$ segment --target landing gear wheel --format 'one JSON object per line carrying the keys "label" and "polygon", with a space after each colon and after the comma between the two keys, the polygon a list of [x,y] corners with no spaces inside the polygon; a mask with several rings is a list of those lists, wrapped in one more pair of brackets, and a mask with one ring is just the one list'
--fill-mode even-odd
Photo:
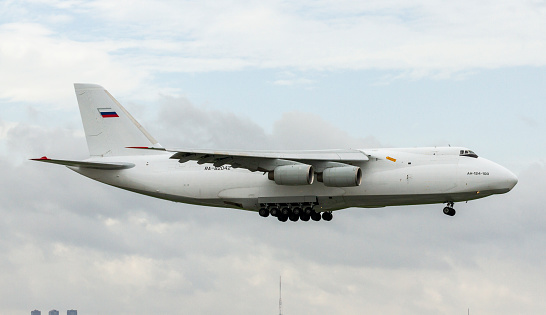
{"label": "landing gear wheel", "polygon": [[283,207],[281,210],[281,213],[286,216],[289,216],[291,213],[291,209],[287,207]]}
{"label": "landing gear wheel", "polygon": [[[443,212],[445,214],[450,216],[454,216],[456,213],[455,209],[452,208],[453,204],[452,202],[451,205],[451,206],[444,207]],[[448,204],[449,206],[449,203]]]}
{"label": "landing gear wheel", "polygon": [[300,216],[300,220],[305,221],[309,221],[310,219],[310,215],[305,213],[301,213]]}
{"label": "landing gear wheel", "polygon": [[303,212],[308,215],[311,216],[312,212],[313,212],[313,208],[309,206],[305,206],[307,207],[303,208]]}
{"label": "landing gear wheel", "polygon": [[270,214],[273,216],[278,217],[278,216],[280,213],[279,209],[276,207],[272,207],[270,210]]}
{"label": "landing gear wheel", "polygon": [[311,219],[314,221],[320,221],[321,219],[321,214],[314,211],[312,211],[311,214]]}
{"label": "landing gear wheel", "polygon": [[322,219],[326,221],[331,221],[333,217],[332,213],[330,212],[323,212],[322,215]]}
{"label": "landing gear wheel", "polygon": [[260,208],[259,211],[259,215],[263,217],[268,217],[269,215],[270,214],[268,209],[266,208]]}
{"label": "landing gear wheel", "polygon": [[289,215],[289,219],[294,222],[298,221],[300,217],[298,217],[300,216],[294,213],[292,213]]}
{"label": "landing gear wheel", "polygon": [[300,213],[302,213],[302,208],[298,207],[294,207],[292,210],[293,214],[298,215],[299,217]]}
{"label": "landing gear wheel", "polygon": [[278,220],[282,222],[286,222],[288,220],[288,216],[286,216],[281,214],[277,217],[278,219]]}

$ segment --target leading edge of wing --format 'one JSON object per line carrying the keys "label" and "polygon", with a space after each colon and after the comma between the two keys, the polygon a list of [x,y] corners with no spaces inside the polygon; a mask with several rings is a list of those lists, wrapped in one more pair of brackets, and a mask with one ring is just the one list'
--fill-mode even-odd
{"label": "leading edge of wing", "polygon": [[191,149],[169,149],[145,147],[130,147],[136,149],[145,149],[158,150],[176,153],[171,158],[175,159],[186,158],[190,156],[216,156],[217,158],[224,157],[256,158],[273,159],[280,159],[298,161],[325,161],[340,162],[344,161],[359,162],[364,162],[369,160],[368,156],[362,151],[354,149],[314,150],[272,151],[248,151],[226,150]]}
{"label": "leading edge of wing", "polygon": [[40,158],[30,160],[49,163],[62,165],[74,167],[78,167],[98,169],[109,170],[117,170],[131,168],[136,165],[132,163],[120,162],[100,162],[80,161],[66,160],[50,159],[44,156]]}

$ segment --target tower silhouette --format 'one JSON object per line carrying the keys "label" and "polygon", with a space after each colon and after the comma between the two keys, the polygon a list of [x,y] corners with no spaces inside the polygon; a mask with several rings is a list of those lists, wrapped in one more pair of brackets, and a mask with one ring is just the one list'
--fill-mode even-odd
{"label": "tower silhouette", "polygon": [[282,279],[280,275],[279,280],[279,315],[282,315]]}

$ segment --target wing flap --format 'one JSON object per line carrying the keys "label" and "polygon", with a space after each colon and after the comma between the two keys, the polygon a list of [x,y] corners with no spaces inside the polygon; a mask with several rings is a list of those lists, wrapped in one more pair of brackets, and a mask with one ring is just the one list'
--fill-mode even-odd
{"label": "wing flap", "polygon": [[131,168],[136,165],[132,163],[120,162],[102,162],[80,161],[66,160],[50,159],[45,156],[37,159],[32,159],[30,160],[49,163],[62,165],[74,167],[78,167],[98,169],[109,170],[117,170]]}

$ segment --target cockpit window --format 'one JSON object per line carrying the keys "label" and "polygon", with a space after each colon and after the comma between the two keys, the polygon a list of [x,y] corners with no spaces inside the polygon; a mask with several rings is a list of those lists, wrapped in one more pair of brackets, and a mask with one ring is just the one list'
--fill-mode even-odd
{"label": "cockpit window", "polygon": [[468,150],[460,150],[460,156],[465,156],[469,157],[478,158],[478,155],[473,152],[474,151]]}

